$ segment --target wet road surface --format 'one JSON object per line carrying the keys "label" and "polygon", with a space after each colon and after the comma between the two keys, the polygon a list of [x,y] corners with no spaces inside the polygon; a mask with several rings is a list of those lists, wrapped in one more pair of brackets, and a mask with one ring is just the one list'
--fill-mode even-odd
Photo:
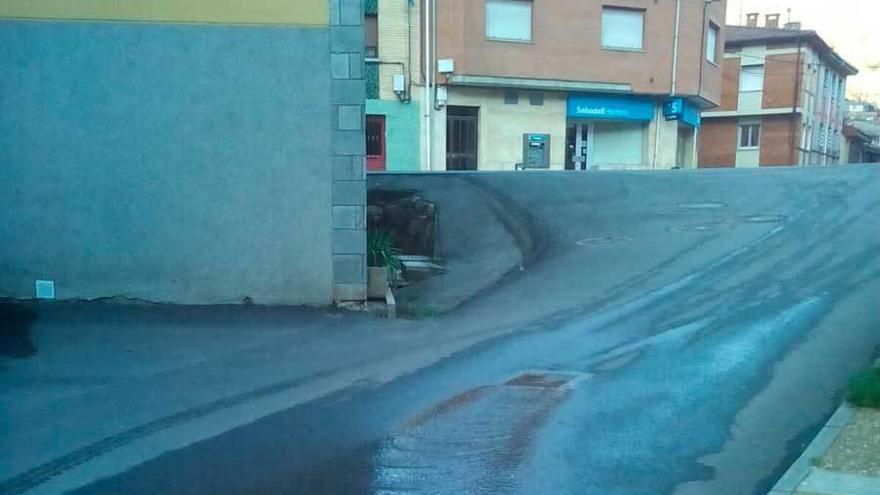
{"label": "wet road surface", "polygon": [[764,494],[836,407],[847,377],[872,360],[880,343],[880,316],[876,313],[880,274],[880,174],[870,166],[840,169],[702,173],[598,174],[588,177],[563,174],[514,174],[378,178],[381,187],[421,187],[429,197],[432,182],[462,180],[514,205],[547,243],[541,259],[497,288],[438,320],[452,326],[474,321],[511,326],[509,332],[388,383],[365,382],[167,454],[74,492],[78,494],[319,493],[435,494],[566,493],[611,495],[693,493]]}

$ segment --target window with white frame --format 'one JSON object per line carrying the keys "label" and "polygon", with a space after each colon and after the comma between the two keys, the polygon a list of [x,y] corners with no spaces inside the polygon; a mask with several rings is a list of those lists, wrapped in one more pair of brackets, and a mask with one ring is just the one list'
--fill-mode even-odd
{"label": "window with white frame", "polygon": [[485,34],[487,38],[500,40],[517,41],[532,41],[532,0],[486,0],[485,23]]}
{"label": "window with white frame", "polygon": [[717,42],[719,31],[719,27],[710,22],[707,33],[706,54],[706,59],[713,63],[717,63]]}
{"label": "window with white frame", "polygon": [[642,50],[644,46],[644,10],[609,7],[603,7],[602,11],[601,42],[603,48],[631,50]]}
{"label": "window with white frame", "polygon": [[742,149],[758,148],[760,140],[760,124],[744,124],[740,126],[740,131],[739,148]]}
{"label": "window with white frame", "polygon": [[739,92],[762,91],[763,89],[764,77],[764,65],[748,65],[741,68],[739,84]]}

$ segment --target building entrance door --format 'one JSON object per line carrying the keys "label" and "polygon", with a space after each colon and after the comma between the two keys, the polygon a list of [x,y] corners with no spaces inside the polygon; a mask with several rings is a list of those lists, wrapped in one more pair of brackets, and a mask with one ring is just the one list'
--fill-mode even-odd
{"label": "building entrance door", "polygon": [[566,138],[566,157],[565,168],[568,170],[587,170],[589,162],[592,124],[586,123],[570,123],[567,125]]}
{"label": "building entrance door", "polygon": [[386,151],[385,128],[385,115],[366,115],[366,128],[365,132],[366,140],[366,166],[368,171],[382,171],[386,170]]}
{"label": "building entrance door", "polygon": [[446,170],[478,170],[478,150],[479,134],[478,115],[479,107],[447,106],[446,149]]}

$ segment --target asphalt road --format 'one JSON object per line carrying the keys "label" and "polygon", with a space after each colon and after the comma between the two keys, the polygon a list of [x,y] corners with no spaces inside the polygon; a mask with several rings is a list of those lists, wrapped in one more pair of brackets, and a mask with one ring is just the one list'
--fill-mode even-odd
{"label": "asphalt road", "polygon": [[[764,494],[839,403],[847,377],[872,361],[880,344],[880,234],[880,166],[838,168],[637,173],[510,173],[372,177],[371,187],[416,189],[443,208],[443,194],[431,194],[457,183],[477,188],[492,198],[510,235],[524,248],[524,265],[452,312],[427,322],[442,328],[468,324],[505,328],[505,333],[386,383],[364,382],[172,452],[73,492],[79,494],[425,493],[438,494]],[[456,230],[480,236],[482,225],[463,215]]]}

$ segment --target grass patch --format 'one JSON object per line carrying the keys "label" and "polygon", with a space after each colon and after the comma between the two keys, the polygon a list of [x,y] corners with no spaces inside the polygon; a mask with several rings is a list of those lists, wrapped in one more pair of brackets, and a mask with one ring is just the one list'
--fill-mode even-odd
{"label": "grass patch", "polygon": [[847,399],[853,406],[864,407],[880,408],[880,368],[874,368],[853,377],[850,381],[847,395]]}

